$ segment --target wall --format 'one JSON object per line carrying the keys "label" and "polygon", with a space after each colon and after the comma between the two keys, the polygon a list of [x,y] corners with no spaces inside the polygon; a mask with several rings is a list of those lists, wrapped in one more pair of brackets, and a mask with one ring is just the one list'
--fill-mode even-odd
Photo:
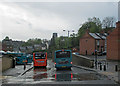
{"label": "wall", "polygon": [[94,67],[94,61],[89,59],[89,58],[86,57],[81,55],[76,55],[72,54],[72,61],[74,65],[82,66],[86,67],[90,67],[90,68]]}
{"label": "wall", "polygon": [[79,43],[80,47],[80,52],[79,53],[83,55],[86,55],[86,49],[87,51],[87,55],[91,55],[95,50],[95,39],[92,37],[87,33],[85,33],[85,34],[80,40],[80,45]]}
{"label": "wall", "polygon": [[118,48],[120,44],[120,40],[119,42],[120,39],[119,40],[118,37],[120,38],[120,30],[119,32],[118,30],[120,29],[117,28],[113,30],[114,31],[110,33],[110,34],[107,38],[107,59],[110,60],[120,60],[119,56],[118,55],[119,51],[120,53],[120,49]]}
{"label": "wall", "polygon": [[10,57],[4,56],[6,57],[2,57],[2,71],[4,71],[12,67],[12,59]]}

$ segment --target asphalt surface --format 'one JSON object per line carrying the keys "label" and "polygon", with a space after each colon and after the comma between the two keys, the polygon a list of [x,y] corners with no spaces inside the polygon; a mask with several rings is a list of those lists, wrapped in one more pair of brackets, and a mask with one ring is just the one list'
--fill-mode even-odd
{"label": "asphalt surface", "polygon": [[[24,75],[11,77],[12,78],[5,79],[2,81],[2,85],[5,86],[19,86],[23,85],[22,86],[26,85],[33,86],[33,85],[38,86],[36,85],[41,86],[39,85],[44,86],[45,84],[45,86],[49,84],[49,86],[55,86],[53,85],[62,86],[59,84],[70,84],[74,86],[80,84],[94,84],[95,86],[95,84],[108,86],[106,85],[111,86],[113,85],[114,86],[117,84],[114,81],[110,80],[105,76],[98,73],[94,71],[91,71],[83,69],[76,67],[72,67],[71,70],[65,69],[60,70],[56,70],[55,66],[54,68],[54,63],[50,60],[48,60],[48,64],[46,68],[33,68],[25,73]],[[21,70],[20,67],[19,67],[17,71]]]}

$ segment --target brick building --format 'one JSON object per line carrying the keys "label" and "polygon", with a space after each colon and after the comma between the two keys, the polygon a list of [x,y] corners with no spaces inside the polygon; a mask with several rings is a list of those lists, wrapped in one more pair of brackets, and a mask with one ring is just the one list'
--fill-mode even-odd
{"label": "brick building", "polygon": [[89,33],[88,30],[80,40],[80,45],[79,43],[80,47],[80,52],[79,53],[83,55],[91,55],[95,53],[95,50],[99,51],[97,52],[102,52],[106,50],[106,38],[107,34],[105,33]]}
{"label": "brick building", "polygon": [[20,52],[20,50],[19,50],[22,45],[24,42],[22,41],[12,41],[13,47],[13,51],[16,52]]}
{"label": "brick building", "polygon": [[112,31],[114,32],[111,32],[107,38],[107,59],[110,60],[120,60],[120,58],[118,54],[120,53],[120,30],[119,32],[120,28],[120,21],[116,23],[116,28]]}
{"label": "brick building", "polygon": [[21,47],[19,48],[20,52],[21,52],[25,53],[26,51],[26,47]]}
{"label": "brick building", "polygon": [[6,52],[7,51],[13,51],[13,48],[12,39],[9,39],[9,37],[6,37],[6,38],[2,40],[2,50]]}

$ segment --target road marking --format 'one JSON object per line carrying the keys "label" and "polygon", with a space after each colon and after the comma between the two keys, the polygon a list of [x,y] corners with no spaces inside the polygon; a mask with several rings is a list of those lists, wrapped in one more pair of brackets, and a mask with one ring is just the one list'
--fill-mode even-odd
{"label": "road marking", "polygon": [[4,79],[11,78],[13,76],[0,76],[0,79]]}
{"label": "road marking", "polygon": [[102,74],[109,75],[114,75],[114,73],[110,72],[102,72]]}

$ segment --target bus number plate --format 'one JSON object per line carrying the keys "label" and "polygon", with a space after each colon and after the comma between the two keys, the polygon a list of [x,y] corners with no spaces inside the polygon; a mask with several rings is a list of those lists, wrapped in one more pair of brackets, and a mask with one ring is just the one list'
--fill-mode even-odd
{"label": "bus number plate", "polygon": [[62,66],[62,68],[65,68],[67,66]]}

